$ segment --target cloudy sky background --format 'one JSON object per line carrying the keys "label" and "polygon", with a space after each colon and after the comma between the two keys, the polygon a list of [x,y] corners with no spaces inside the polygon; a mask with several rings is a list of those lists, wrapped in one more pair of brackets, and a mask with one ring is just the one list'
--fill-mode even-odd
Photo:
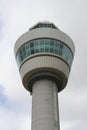
{"label": "cloudy sky background", "polygon": [[39,21],[49,21],[54,22],[57,27],[68,34],[73,40],[75,44],[76,50],[74,61],[72,67],[72,68],[67,86],[59,95],[60,123],[61,130],[87,130],[87,0],[0,0],[0,129],[3,130],[31,130],[31,102],[32,98],[27,91],[23,88],[18,70],[14,55],[14,45],[18,37],[25,32],[33,25]]}

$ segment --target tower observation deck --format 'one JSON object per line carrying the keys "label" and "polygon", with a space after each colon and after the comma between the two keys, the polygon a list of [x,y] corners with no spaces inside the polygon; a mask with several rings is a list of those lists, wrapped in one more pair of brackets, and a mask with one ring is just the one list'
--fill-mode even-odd
{"label": "tower observation deck", "polygon": [[47,22],[40,22],[35,25],[29,29],[29,31],[25,33],[17,40],[14,48],[15,54],[16,59],[21,77],[23,85],[32,95],[32,124],[31,129],[34,130],[60,130],[59,122],[58,103],[58,98],[57,93],[64,89],[67,83],[72,64],[72,63],[74,56],[75,49],[74,44],[71,38],[66,34],[57,28],[53,23]]}

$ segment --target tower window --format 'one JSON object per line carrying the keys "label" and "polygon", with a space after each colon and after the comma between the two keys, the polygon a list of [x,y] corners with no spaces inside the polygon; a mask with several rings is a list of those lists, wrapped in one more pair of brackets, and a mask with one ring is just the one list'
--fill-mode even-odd
{"label": "tower window", "polygon": [[52,39],[53,40],[47,39],[36,39],[38,40],[34,40],[23,45],[19,50],[17,54],[17,61],[19,66],[24,60],[30,56],[34,55],[38,53],[51,53],[61,57],[62,58],[70,65],[68,66],[71,66],[73,58],[73,55],[71,51],[63,42]]}
{"label": "tower window", "polygon": [[38,23],[38,24],[31,28],[30,30],[36,29],[39,28],[48,28],[57,29],[57,28],[54,24],[50,23]]}

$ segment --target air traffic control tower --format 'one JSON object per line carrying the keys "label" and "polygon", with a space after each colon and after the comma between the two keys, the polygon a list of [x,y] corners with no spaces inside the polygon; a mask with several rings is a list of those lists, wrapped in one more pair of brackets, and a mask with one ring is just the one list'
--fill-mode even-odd
{"label": "air traffic control tower", "polygon": [[15,55],[22,81],[22,82],[24,86],[32,95],[32,123],[31,130],[60,130],[59,120],[58,105],[58,98],[57,93],[63,90],[65,87],[67,83],[72,63],[74,56],[75,49],[74,44],[71,38],[66,34],[60,30],[55,26],[55,24],[48,22],[40,22],[35,25],[29,29],[29,31],[23,34],[16,42],[14,50],[15,50]]}

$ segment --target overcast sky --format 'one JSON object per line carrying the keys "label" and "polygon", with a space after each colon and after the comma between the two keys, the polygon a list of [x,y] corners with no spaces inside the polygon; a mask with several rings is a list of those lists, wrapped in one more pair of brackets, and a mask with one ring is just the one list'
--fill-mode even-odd
{"label": "overcast sky", "polygon": [[54,22],[57,27],[61,30],[68,34],[73,40],[75,44],[76,50],[74,59],[69,79],[67,86],[60,94],[59,92],[59,100],[60,122],[60,130],[87,130],[87,0],[0,0],[0,130],[31,130],[31,102],[32,98],[22,85],[20,77],[15,59],[14,54],[14,45],[19,36],[28,30],[31,26],[35,24],[39,21],[47,21]]}

